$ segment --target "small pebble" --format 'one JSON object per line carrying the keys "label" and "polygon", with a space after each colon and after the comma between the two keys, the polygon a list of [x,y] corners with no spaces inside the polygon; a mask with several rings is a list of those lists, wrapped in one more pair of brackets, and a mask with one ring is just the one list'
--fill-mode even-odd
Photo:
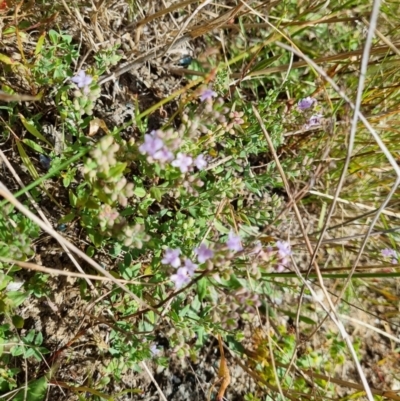
{"label": "small pebble", "polygon": [[40,154],[39,157],[39,161],[43,168],[46,168],[44,169],[49,170],[51,161],[51,157],[50,159],[48,156]]}

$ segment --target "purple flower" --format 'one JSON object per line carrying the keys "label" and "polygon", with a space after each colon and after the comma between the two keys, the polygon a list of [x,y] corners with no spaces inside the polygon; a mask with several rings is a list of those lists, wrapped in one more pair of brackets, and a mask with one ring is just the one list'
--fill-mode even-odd
{"label": "purple flower", "polygon": [[162,140],[156,136],[155,131],[153,131],[144,136],[144,142],[143,144],[139,146],[139,151],[143,154],[147,154],[152,157],[156,156],[155,155],[164,145]]}
{"label": "purple flower", "polygon": [[288,242],[284,241],[277,241],[276,244],[280,258],[284,259],[291,255],[290,245]]}
{"label": "purple flower", "polygon": [[280,264],[287,266],[290,262],[290,258],[288,257],[283,257],[285,258],[281,258],[279,261]]}
{"label": "purple flower", "polygon": [[382,256],[390,258],[397,258],[397,253],[393,249],[387,248],[381,251]]}
{"label": "purple flower", "polygon": [[70,80],[73,82],[80,88],[86,88],[91,84],[93,80],[92,76],[88,75],[86,75],[85,71],[81,70]]}
{"label": "purple flower", "polygon": [[241,240],[240,236],[236,235],[232,230],[229,234],[228,239],[226,243],[228,249],[237,252],[243,250],[242,243],[241,245]]}
{"label": "purple flower", "polygon": [[165,162],[173,160],[174,156],[172,152],[167,148],[164,146],[154,154],[153,158],[160,161],[161,162]]}
{"label": "purple flower", "polygon": [[168,248],[165,252],[164,257],[161,261],[162,264],[170,264],[172,267],[177,268],[181,265],[181,262],[179,258],[180,252],[181,252],[179,248],[176,249],[172,249]]}
{"label": "purple flower", "polygon": [[282,264],[278,264],[275,268],[276,272],[278,273],[282,273],[286,268],[286,266]]}
{"label": "purple flower", "polygon": [[387,249],[383,249],[381,252],[383,256],[388,258],[392,258],[391,263],[393,264],[397,264],[398,262],[398,256],[396,251],[390,248],[385,248]]}
{"label": "purple flower", "polygon": [[189,275],[189,276],[193,276],[194,273],[198,266],[198,265],[193,263],[190,259],[186,259],[184,265],[185,269],[186,268]]}
{"label": "purple flower", "polygon": [[210,249],[204,244],[201,244],[200,247],[196,248],[195,249],[194,251],[197,256],[197,259],[199,263],[203,263],[210,259],[214,256],[214,252]]}
{"label": "purple flower", "polygon": [[211,99],[216,96],[217,96],[217,93],[212,90],[213,89],[205,88],[207,89],[203,89],[199,97],[202,102],[207,101],[205,100]]}
{"label": "purple flower", "polygon": [[314,98],[310,97],[305,97],[307,98],[302,99],[298,102],[298,106],[299,110],[303,111],[313,106],[316,101]]}
{"label": "purple flower", "polygon": [[162,351],[158,348],[157,348],[156,344],[152,344],[150,347],[150,351],[153,357],[154,357],[158,356],[161,352]]}
{"label": "purple flower", "polygon": [[194,163],[196,167],[200,170],[203,170],[207,165],[207,161],[205,159],[203,154],[199,154],[194,160]]}
{"label": "purple flower", "polygon": [[175,285],[176,289],[179,289],[190,282],[190,279],[188,275],[188,270],[184,267],[182,267],[178,269],[176,274],[171,275],[171,281],[173,281]]}
{"label": "purple flower", "polygon": [[186,155],[181,153],[178,153],[176,159],[171,163],[173,167],[178,167],[182,173],[186,173],[189,169],[190,166],[192,165],[193,161],[192,157]]}
{"label": "purple flower", "polygon": [[321,123],[321,118],[324,117],[320,114],[316,115],[314,115],[310,117],[310,118],[305,126],[307,129],[312,127],[315,126],[319,126]]}

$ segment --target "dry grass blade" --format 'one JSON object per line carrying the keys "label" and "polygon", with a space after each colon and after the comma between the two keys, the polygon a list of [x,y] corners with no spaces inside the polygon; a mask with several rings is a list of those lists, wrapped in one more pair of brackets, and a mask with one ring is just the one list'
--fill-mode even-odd
{"label": "dry grass blade", "polygon": [[[306,56],[302,53],[281,43],[276,43],[281,47],[298,55],[306,61],[332,85],[332,86],[354,111],[353,130],[356,125],[355,120],[359,118],[371,134],[381,150],[388,160],[397,176],[397,180],[389,194],[378,211],[367,233],[361,246],[346,285],[347,286],[351,276],[355,270],[359,259],[364,248],[369,235],[378,218],[380,213],[389,201],[391,196],[394,194],[400,179],[400,169],[395,159],[377,132],[372,127],[366,118],[360,111],[360,101],[357,108],[348,97],[324,71]],[[345,340],[356,364],[360,377],[367,392],[368,399],[373,400],[367,381],[359,363],[350,340],[346,332]],[[377,18],[379,6],[379,2],[375,2],[369,33],[369,40],[371,40],[375,26],[373,22]],[[362,67],[361,76],[365,75],[368,64],[369,45],[364,48],[364,54]],[[339,320],[335,319],[341,332],[345,333],[343,325]],[[321,235],[317,244],[317,248],[320,246],[323,236]],[[332,311],[335,311],[335,305],[334,307],[329,299]],[[360,88],[364,87],[361,80]],[[335,197],[339,196],[337,190]],[[326,230],[327,224],[323,230]],[[314,254],[314,259],[316,254]]]}
{"label": "dry grass blade", "polygon": [[[372,211],[376,211],[377,209],[376,207],[365,205],[361,203],[357,202],[352,202],[345,199],[337,198],[337,202],[343,203],[346,204],[366,210]],[[328,199],[332,200],[334,197],[330,195],[322,193],[318,191],[310,190],[309,193],[319,197]],[[400,218],[400,214],[389,210],[383,209],[381,213],[392,217],[399,218]]]}
{"label": "dry grass blade", "polygon": [[[354,106],[354,114],[347,146],[347,152],[346,157],[340,178],[336,188],[334,197],[326,218],[324,227],[321,233],[319,240],[322,241],[324,237],[326,230],[333,213],[337,201],[336,200],[339,196],[344,184],[344,182],[350,162],[351,157],[353,152],[356,132],[358,119],[359,119],[359,113],[361,105],[366,73],[368,68],[368,63],[372,41],[379,13],[380,0],[375,0],[374,3],[368,35],[363,54],[360,74],[358,86],[356,102]],[[316,259],[316,253],[321,243],[317,243],[315,251],[312,260]],[[354,267],[354,271],[357,264],[357,260]]]}
{"label": "dry grass blade", "polygon": [[[330,310],[324,305],[322,301],[318,301],[319,304],[335,324],[346,343],[351,354],[369,400],[373,401],[373,397],[370,388],[360,364],[352,342],[342,323],[338,318],[334,304],[324,284],[322,275],[318,265],[315,260],[312,262],[317,274],[319,283],[329,305]],[[255,106],[253,104],[253,111],[260,125],[260,127],[263,132],[283,182],[286,191],[290,201],[293,201],[293,196],[285,174],[275,150],[271,139],[264,126],[262,119]],[[295,202],[293,202],[293,206],[297,220],[306,243],[307,248],[311,255],[313,254],[313,250],[307,234],[305,230],[299,210]],[[318,299],[310,284],[301,276],[298,269],[296,267],[296,272],[313,295],[315,299]]]}
{"label": "dry grass blade", "polygon": [[150,370],[145,362],[142,362],[141,364],[145,370],[147,374],[148,375],[155,386],[160,396],[160,399],[163,401],[167,401],[167,399],[164,394],[154,377]]}
{"label": "dry grass blade", "polygon": [[219,401],[222,401],[223,398],[226,390],[229,385],[231,381],[229,370],[225,356],[224,351],[223,343],[222,340],[221,335],[218,335],[218,341],[221,357],[220,365],[218,375],[221,381],[220,388],[216,399]]}
{"label": "dry grass blade", "polygon": [[[26,262],[0,257],[0,261],[7,263],[16,265],[28,270],[38,271],[47,274],[57,276],[59,275],[64,276],[88,279],[102,281],[114,281],[107,277],[99,276],[83,273],[78,273],[56,269],[51,268],[40,265],[34,264],[35,263]],[[117,281],[126,284],[139,284],[143,285],[144,284],[137,281],[126,280],[120,279],[114,279]]]}
{"label": "dry grass blade", "polygon": [[[362,50],[353,50],[355,51],[344,52],[336,54],[331,56],[327,56],[319,57],[313,60],[314,64],[318,64],[335,62],[342,61],[347,61],[351,64],[359,64],[359,58],[362,54]],[[283,65],[279,66],[275,66],[251,72],[243,79],[245,80],[252,79],[258,76],[268,75],[279,72],[284,72],[288,69],[288,65]],[[377,55],[382,54],[387,54],[392,49],[387,45],[383,45],[381,46],[376,46],[371,50],[371,54]],[[308,65],[307,61],[296,61],[290,66],[294,69],[301,68],[309,66]],[[236,78],[240,77],[242,75],[239,73],[233,73],[232,76]],[[392,44],[395,46],[399,46],[400,45],[399,41]]]}
{"label": "dry grass blade", "polygon": [[152,50],[147,54],[125,64],[116,69],[114,72],[106,76],[100,77],[98,84],[101,85],[109,81],[117,78],[123,74],[135,68],[137,68],[149,60],[157,58],[161,56],[171,49],[182,46],[182,45],[219,27],[238,14],[243,5],[244,4],[239,4],[239,5],[208,23],[199,27],[195,27],[181,37],[176,39],[172,42],[168,43],[160,49],[156,49]]}
{"label": "dry grass blade", "polygon": [[190,22],[195,17],[197,13],[199,13],[201,9],[208,5],[212,0],[206,0],[200,4],[191,14],[184,23],[179,30],[179,31],[175,37],[169,45],[164,54],[168,53],[168,51],[172,48],[175,43],[175,42],[185,29],[186,29]]}
{"label": "dry grass blade", "polygon": [[169,13],[178,9],[180,9],[198,1],[199,0],[185,0],[185,1],[174,4],[155,13],[150,15],[147,17],[138,22],[135,22],[128,25],[124,30],[125,33],[132,29],[136,28],[140,32],[140,28],[153,20],[158,18]]}
{"label": "dry grass blade", "polygon": [[7,102],[22,101],[36,101],[40,100],[40,96],[34,96],[22,94],[9,94],[5,92],[1,91],[0,92],[0,100],[3,101]]}

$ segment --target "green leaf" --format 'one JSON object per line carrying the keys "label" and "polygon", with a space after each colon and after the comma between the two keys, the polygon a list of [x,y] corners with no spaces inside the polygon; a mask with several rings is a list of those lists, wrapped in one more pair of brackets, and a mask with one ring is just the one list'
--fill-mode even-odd
{"label": "green leaf", "polygon": [[45,152],[41,146],[35,142],[29,139],[26,138],[21,141],[23,142],[31,148],[37,152],[43,154],[45,154]]}
{"label": "green leaf", "polygon": [[20,119],[24,126],[27,130],[30,133],[38,139],[44,142],[52,148],[53,148],[52,144],[43,136],[31,122],[27,121],[23,115],[21,114],[19,114]]}
{"label": "green leaf", "polygon": [[27,334],[23,339],[25,343],[32,343],[34,339],[35,335],[35,330],[30,330]]}
{"label": "green leaf", "polygon": [[188,209],[189,213],[193,216],[192,217],[196,218],[198,217],[197,214],[198,209],[195,207],[189,207]]}
{"label": "green leaf", "polygon": [[200,347],[204,345],[205,335],[205,328],[201,326],[200,325],[196,331],[197,335],[197,338],[196,345],[200,346]]}
{"label": "green leaf", "polygon": [[22,141],[16,141],[17,146],[19,153],[24,165],[25,165],[31,175],[34,179],[38,179],[39,175],[36,169],[32,163],[25,150],[21,142]]}
{"label": "green leaf", "polygon": [[[199,295],[195,296],[193,300],[192,299],[191,307],[193,310],[194,311],[198,313],[200,309],[201,305],[201,301],[199,299]],[[197,317],[196,313],[195,316]]]}
{"label": "green leaf", "polygon": [[134,190],[134,194],[139,197],[141,198],[145,196],[146,194],[146,190],[142,187],[136,187]]}
{"label": "green leaf", "polygon": [[65,43],[70,44],[72,41],[72,36],[70,35],[65,34],[61,35],[62,38]]}
{"label": "green leaf", "polygon": [[101,234],[97,231],[93,230],[88,231],[88,235],[90,239],[95,246],[96,248],[100,248],[102,245],[103,238]]}
{"label": "green leaf", "polygon": [[63,184],[67,189],[71,183],[75,176],[76,170],[76,168],[74,168],[69,170],[62,175],[63,179]]}
{"label": "green leaf", "polygon": [[44,31],[39,38],[36,45],[35,51],[35,55],[36,55],[40,54],[44,43],[45,37],[46,35]]}
{"label": "green leaf", "polygon": [[35,355],[35,350],[32,348],[27,348],[24,354],[24,358],[26,358],[26,359],[31,357]]}
{"label": "green leaf", "polygon": [[128,267],[131,265],[132,261],[132,254],[131,256],[130,252],[127,252],[124,256],[124,264],[127,268]]}
{"label": "green leaf", "polygon": [[76,207],[78,199],[77,197],[71,189],[69,191],[69,200],[72,207]]}
{"label": "green leaf", "polygon": [[[317,323],[317,322],[308,317],[304,316],[305,315],[300,315],[299,318],[299,320],[305,323],[312,325],[316,325]],[[297,315],[296,314],[289,311],[282,310],[282,312],[293,319],[296,319]]]}
{"label": "green leaf", "polygon": [[20,329],[23,328],[24,324],[24,320],[21,316],[17,315],[13,315],[15,316],[12,316],[12,322],[14,326],[16,329]]}
{"label": "green leaf", "polygon": [[150,192],[151,196],[157,200],[159,202],[161,202],[162,198],[162,194],[158,187],[152,187],[150,190]]}
{"label": "green leaf", "polygon": [[198,297],[200,302],[202,302],[207,293],[208,284],[208,280],[204,277],[202,279],[197,282],[197,291]]}
{"label": "green leaf", "polygon": [[108,177],[117,178],[121,176],[124,171],[126,167],[126,163],[117,163],[115,166],[111,167],[107,175]]}
{"label": "green leaf", "polygon": [[74,220],[76,216],[74,212],[72,212],[62,217],[58,222],[60,224],[64,223],[68,223]]}
{"label": "green leaf", "polygon": [[24,354],[24,347],[18,346],[16,346],[11,348],[10,352],[12,356],[19,356]]}
{"label": "green leaf", "polygon": [[191,306],[189,303],[188,305],[187,305],[181,309],[179,311],[179,316],[181,317],[185,317],[187,314]]}
{"label": "green leaf", "polygon": [[248,218],[246,214],[241,212],[239,212],[238,215],[243,222],[247,225],[251,226],[251,223]]}
{"label": "green leaf", "polygon": [[[43,401],[46,395],[47,391],[47,380],[44,375],[42,377],[29,383],[26,394],[26,400],[33,401]],[[25,390],[26,389],[22,388],[13,399],[13,401],[25,401]]]}
{"label": "green leaf", "polygon": [[152,325],[154,325],[156,321],[156,317],[154,312],[153,311],[149,311],[147,315],[147,317]]}
{"label": "green leaf", "polygon": [[34,341],[34,343],[36,346],[40,346],[42,344],[43,340],[43,336],[41,332],[38,332]]}
{"label": "green leaf", "polygon": [[50,39],[55,46],[58,42],[58,39],[59,35],[55,30],[51,30],[50,29],[49,34]]}
{"label": "green leaf", "polygon": [[12,304],[13,307],[17,307],[23,303],[28,297],[30,295],[26,292],[27,293],[23,293],[19,291],[11,291],[7,293],[7,297],[11,300]]}
{"label": "green leaf", "polygon": [[[8,65],[20,65],[20,63],[14,60],[8,56],[4,55],[5,54],[0,53],[0,62],[1,62]],[[4,30],[3,33],[4,35]]]}
{"label": "green leaf", "polygon": [[219,233],[224,234],[228,234],[230,230],[221,223],[220,222],[220,221],[216,219],[214,222],[214,226],[217,230]]}
{"label": "green leaf", "polygon": [[86,255],[90,256],[88,257],[93,257],[95,253],[95,248],[91,246],[89,246],[86,251]]}
{"label": "green leaf", "polygon": [[12,278],[10,276],[3,274],[5,273],[0,272],[0,291],[6,288],[10,281],[12,281]]}
{"label": "green leaf", "polygon": [[276,61],[282,56],[279,55],[277,56],[275,56],[263,59],[263,60],[254,66],[251,70],[251,72],[255,71],[259,71],[269,66]]}

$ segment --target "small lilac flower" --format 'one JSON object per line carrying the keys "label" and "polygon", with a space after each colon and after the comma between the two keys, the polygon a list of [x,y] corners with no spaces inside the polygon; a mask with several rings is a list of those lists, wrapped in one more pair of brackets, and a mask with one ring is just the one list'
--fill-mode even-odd
{"label": "small lilac flower", "polygon": [[313,106],[316,101],[314,98],[310,97],[305,97],[307,98],[302,99],[299,101],[297,107],[298,105],[299,110],[303,111]]}
{"label": "small lilac flower", "polygon": [[177,268],[181,265],[181,262],[179,258],[180,252],[181,252],[179,248],[176,249],[172,249],[168,248],[165,252],[164,257],[161,261],[162,264],[170,264],[172,267]]}
{"label": "small lilac flower", "polygon": [[85,71],[81,70],[70,80],[73,82],[80,88],[86,88],[91,84],[93,80],[92,76],[88,75],[86,75]]}
{"label": "small lilac flower", "polygon": [[198,266],[197,264],[193,263],[190,259],[186,259],[184,265],[185,269],[186,268],[189,275],[189,276],[193,276],[194,273]]}
{"label": "small lilac flower", "polygon": [[282,264],[278,264],[275,268],[276,272],[278,273],[282,273],[286,268],[286,266]]}
{"label": "small lilac flower", "polygon": [[157,357],[161,352],[162,351],[158,348],[157,348],[156,344],[152,344],[150,347],[150,351],[153,357]]}
{"label": "small lilac flower", "polygon": [[229,234],[228,239],[226,243],[228,249],[237,252],[243,250],[242,243],[241,245],[241,240],[240,236],[236,235],[232,230]]}
{"label": "small lilac flower", "polygon": [[284,259],[291,255],[290,245],[288,242],[284,241],[277,241],[276,244],[280,258]]}
{"label": "small lilac flower", "polygon": [[188,275],[188,270],[184,267],[182,267],[178,269],[176,274],[171,275],[171,281],[173,281],[175,285],[176,289],[179,289],[190,282],[190,279]]}
{"label": "small lilac flower", "polygon": [[279,263],[282,265],[287,266],[290,262],[290,258],[288,257],[284,257],[280,259],[279,258]]}
{"label": "small lilac flower", "polygon": [[316,115],[314,115],[310,117],[310,118],[305,126],[307,129],[313,127],[321,125],[321,118],[324,117],[320,114]]}
{"label": "small lilac flower", "polygon": [[192,157],[186,155],[181,153],[178,153],[176,159],[171,163],[173,167],[178,167],[182,173],[186,173],[189,169],[190,166],[192,165],[193,161]]}
{"label": "small lilac flower", "polygon": [[203,89],[199,97],[202,102],[207,101],[205,100],[211,99],[216,96],[217,96],[217,93],[211,89],[207,88],[205,89]]}
{"label": "small lilac flower", "polygon": [[392,258],[391,263],[393,264],[397,264],[398,262],[398,255],[396,251],[390,248],[385,248],[387,249],[383,249],[381,252],[383,256],[388,258]]}
{"label": "small lilac flower", "polygon": [[396,251],[392,250],[394,249],[386,248],[381,251],[382,256],[386,257],[397,258],[397,256]]}
{"label": "small lilac flower", "polygon": [[173,160],[174,156],[172,152],[167,148],[164,146],[154,154],[153,158],[156,160],[158,160],[161,162],[165,162]]}
{"label": "small lilac flower", "polygon": [[196,167],[200,170],[203,170],[207,165],[207,161],[205,159],[203,154],[199,154],[194,160],[194,163]]}
{"label": "small lilac flower", "polygon": [[214,254],[213,250],[209,249],[205,244],[201,244],[200,247],[196,248],[195,249],[194,251],[197,256],[197,259],[199,263],[203,263],[210,259],[214,256]]}
{"label": "small lilac flower", "polygon": [[144,137],[144,142],[143,144],[139,146],[139,151],[143,154],[148,154],[149,156],[154,157],[155,155],[164,145],[162,140],[156,136],[155,131],[153,131],[149,133],[151,134],[146,134]]}

